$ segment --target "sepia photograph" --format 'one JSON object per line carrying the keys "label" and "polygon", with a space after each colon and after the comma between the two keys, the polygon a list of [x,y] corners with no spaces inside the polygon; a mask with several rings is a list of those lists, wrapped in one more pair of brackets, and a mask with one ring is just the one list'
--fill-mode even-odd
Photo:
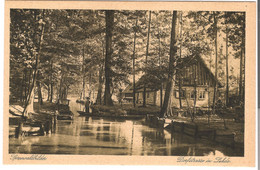
{"label": "sepia photograph", "polygon": [[[153,156],[176,157],[175,163],[199,162],[208,157],[213,157],[212,161],[207,163],[232,163],[230,158],[245,158],[246,105],[247,81],[251,80],[246,76],[247,68],[254,77],[254,67],[247,64],[254,56],[248,56],[246,52],[246,44],[248,36],[247,14],[245,10],[212,10],[148,9],[109,9],[31,8],[9,8],[8,33],[8,74],[6,91],[8,112],[4,113],[7,117],[7,152],[11,160],[26,159],[26,154],[36,160],[45,159],[49,156],[69,155],[138,156],[149,157]],[[255,115],[252,111],[251,119]],[[255,107],[253,102],[251,107]]]}

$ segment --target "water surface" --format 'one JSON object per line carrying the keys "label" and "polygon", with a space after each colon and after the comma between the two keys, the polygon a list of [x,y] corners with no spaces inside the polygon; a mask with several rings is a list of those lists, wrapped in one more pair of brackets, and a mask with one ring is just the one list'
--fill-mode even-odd
{"label": "water surface", "polygon": [[[119,120],[106,118],[80,117],[76,111],[84,108],[73,100],[70,103],[71,110],[75,115],[73,120],[59,120],[57,123],[56,133],[45,136],[37,136],[25,137],[18,139],[11,137],[9,139],[9,152],[12,153],[39,154],[68,154],[91,155],[164,155],[187,156],[206,156],[210,155],[219,156],[238,156],[243,154],[230,148],[214,144],[206,140],[196,140],[191,137],[177,133],[172,135],[167,131],[163,129],[152,128],[144,124],[144,121]],[[12,126],[10,129],[10,134],[14,132]]]}

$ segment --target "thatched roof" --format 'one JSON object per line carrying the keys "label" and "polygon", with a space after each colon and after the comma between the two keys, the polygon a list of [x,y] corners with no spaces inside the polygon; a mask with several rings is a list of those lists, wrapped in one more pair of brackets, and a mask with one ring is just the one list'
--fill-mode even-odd
{"label": "thatched roof", "polygon": [[[182,58],[178,61],[178,64],[175,69],[182,69],[191,65],[195,63],[196,62],[200,62],[205,69],[209,74],[212,79],[216,82],[217,82],[218,86],[222,87],[222,86],[220,82],[214,75],[207,65],[204,60],[201,56],[197,55],[198,56],[193,56]],[[146,82],[146,90],[149,91],[155,91],[159,89],[160,87],[160,83],[156,84],[156,80],[153,80],[155,81],[151,83],[147,83],[145,80],[149,79],[148,76],[149,75],[143,75],[136,83],[136,92],[142,92],[143,90],[143,82]],[[133,85],[131,84],[129,84],[125,89],[123,92],[124,93],[132,93],[133,91]],[[149,85],[151,84],[155,84],[153,86]],[[165,83],[163,84],[165,85]],[[165,86],[163,87],[165,88]]]}

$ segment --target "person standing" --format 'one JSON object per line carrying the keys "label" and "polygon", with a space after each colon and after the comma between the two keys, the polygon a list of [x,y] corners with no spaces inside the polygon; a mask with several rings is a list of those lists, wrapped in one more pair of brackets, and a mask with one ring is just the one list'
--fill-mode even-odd
{"label": "person standing", "polygon": [[89,113],[90,101],[89,99],[91,98],[87,97],[87,100],[85,104],[85,112],[88,113]]}

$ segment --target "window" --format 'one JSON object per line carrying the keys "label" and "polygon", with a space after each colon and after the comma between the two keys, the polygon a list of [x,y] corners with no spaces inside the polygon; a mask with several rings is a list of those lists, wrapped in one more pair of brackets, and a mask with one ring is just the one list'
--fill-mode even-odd
{"label": "window", "polygon": [[150,93],[148,91],[147,93],[147,98],[151,97],[150,96]]}
{"label": "window", "polygon": [[199,100],[204,100],[205,98],[205,91],[199,91]]}
{"label": "window", "polygon": [[175,98],[179,98],[179,91],[175,91]]}
{"label": "window", "polygon": [[179,90],[175,90],[175,98],[180,98],[178,97],[185,98],[186,94],[186,91],[185,90],[181,90],[181,94],[179,94]]}
{"label": "window", "polygon": [[133,93],[125,93],[125,97],[133,97]]}
{"label": "window", "polygon": [[193,90],[190,94],[190,98],[193,99],[195,99],[195,91]]}

